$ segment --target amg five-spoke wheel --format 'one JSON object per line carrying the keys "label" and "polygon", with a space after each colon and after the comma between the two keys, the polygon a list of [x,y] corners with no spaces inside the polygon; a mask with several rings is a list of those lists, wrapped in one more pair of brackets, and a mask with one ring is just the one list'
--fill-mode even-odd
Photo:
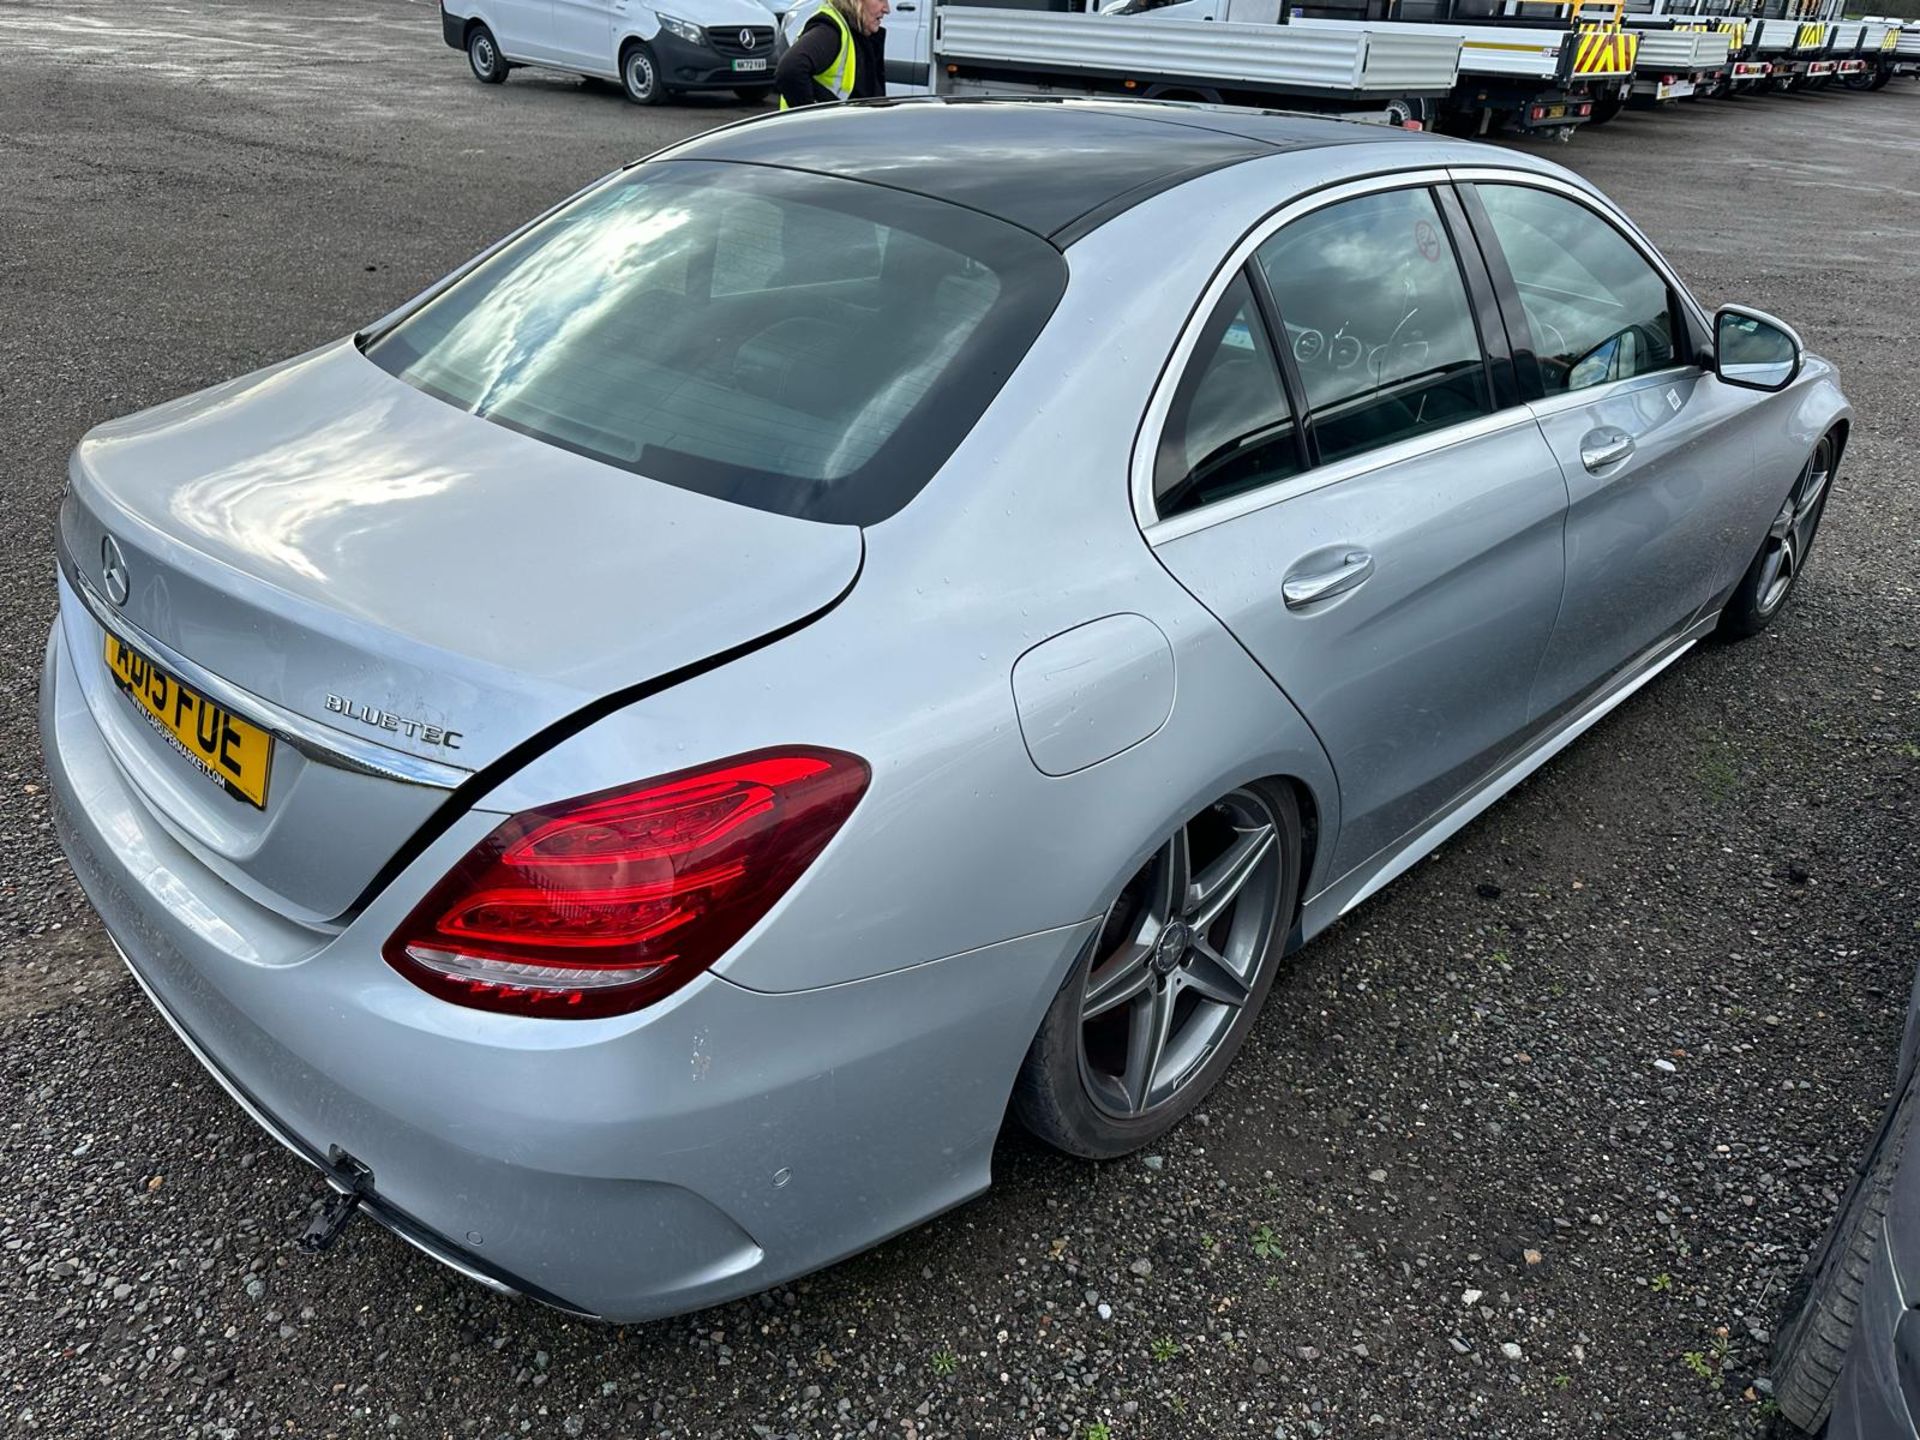
{"label": "amg five-spoke wheel", "polygon": [[1041,1137],[1072,1153],[1100,1157],[1125,1153],[1164,1132],[1210,1089],[1239,1047],[1271,982],[1297,886],[1300,824],[1292,795],[1282,788],[1254,785],[1233,790],[1176,829],[1122,888],[1076,972],[1056,999],[1028,1056],[1014,1103],[1022,1120]]}
{"label": "amg five-spoke wheel", "polygon": [[1822,437],[1782,503],[1745,577],[1723,610],[1719,631],[1730,638],[1742,638],[1763,629],[1778,614],[1804,569],[1820,523],[1841,453],[1837,434],[1831,432]]}
{"label": "amg five-spoke wheel", "polygon": [[1766,615],[1776,611],[1785,599],[1812,544],[1820,518],[1832,469],[1832,439],[1826,436],[1819,445],[1770,528],[1767,546],[1761,557],[1762,566],[1757,596],[1758,608]]}

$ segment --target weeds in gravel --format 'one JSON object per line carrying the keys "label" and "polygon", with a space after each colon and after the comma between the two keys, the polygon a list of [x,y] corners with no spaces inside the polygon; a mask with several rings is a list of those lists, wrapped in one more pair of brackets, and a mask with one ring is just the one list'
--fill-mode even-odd
{"label": "weeds in gravel", "polygon": [[934,1352],[930,1357],[930,1365],[934,1373],[939,1376],[950,1376],[957,1370],[959,1358],[956,1352],[944,1348]]}
{"label": "weeds in gravel", "polygon": [[1670,1292],[1673,1287],[1673,1279],[1670,1273],[1663,1272],[1653,1277],[1650,1287],[1656,1292]]}
{"label": "weeds in gravel", "polygon": [[1700,762],[1697,773],[1700,784],[1709,799],[1715,802],[1723,802],[1731,798],[1739,787],[1740,778],[1738,770],[1722,742],[1721,746],[1707,752]]}
{"label": "weeds in gravel", "polygon": [[1151,1353],[1154,1360],[1162,1363],[1172,1360],[1180,1354],[1182,1347],[1170,1338],[1162,1337],[1151,1341]]}
{"label": "weeds in gravel", "polygon": [[1216,1237],[1208,1233],[1202,1233],[1199,1238],[1199,1242],[1203,1250],[1210,1252],[1214,1251],[1218,1243]]}
{"label": "weeds in gravel", "polygon": [[1683,1362],[1690,1371],[1717,1390],[1723,1388],[1725,1365],[1730,1348],[1729,1334],[1725,1326],[1717,1328],[1707,1350],[1685,1352],[1682,1357]]}
{"label": "weeds in gravel", "polygon": [[1109,1427],[1103,1422],[1098,1422],[1087,1425],[1085,1433],[1085,1440],[1111,1440]]}
{"label": "weeds in gravel", "polygon": [[1571,1375],[1563,1372],[1554,1375],[1550,1381],[1550,1385],[1557,1390],[1567,1390],[1573,1381]]}
{"label": "weeds in gravel", "polygon": [[1285,1251],[1280,1245],[1278,1239],[1268,1224],[1262,1224],[1255,1230],[1252,1241],[1252,1248],[1255,1255],[1262,1260],[1285,1259]]}

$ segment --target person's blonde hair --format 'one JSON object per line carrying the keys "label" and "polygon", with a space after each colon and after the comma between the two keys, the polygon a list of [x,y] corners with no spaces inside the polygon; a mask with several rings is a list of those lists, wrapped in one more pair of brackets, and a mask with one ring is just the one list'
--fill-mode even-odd
{"label": "person's blonde hair", "polygon": [[865,34],[862,16],[863,6],[862,0],[827,0],[839,13],[854,33]]}

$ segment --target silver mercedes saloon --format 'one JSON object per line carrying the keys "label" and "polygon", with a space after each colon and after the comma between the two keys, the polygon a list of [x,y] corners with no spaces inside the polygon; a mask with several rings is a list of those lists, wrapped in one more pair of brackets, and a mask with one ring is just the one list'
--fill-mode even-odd
{"label": "silver mercedes saloon", "polygon": [[151,1002],[242,1108],[358,1208],[481,1283],[610,1320],[664,1316],[768,1287],[870,1246],[982,1191],[1008,1115],[1076,1157],[1120,1156],[1176,1125],[1230,1065],[1290,952],[1392,880],[1702,639],[1746,637],[1776,619],[1805,565],[1853,420],[1833,371],[1777,319],[1736,306],[1709,313],[1641,231],[1591,186],[1544,159],[1372,125],[1165,103],[919,102],[826,107],[724,127],[605,177],[354,336],[90,432],[75,450],[58,527],[59,614],[46,655],[40,717],[60,836],[80,881]]}

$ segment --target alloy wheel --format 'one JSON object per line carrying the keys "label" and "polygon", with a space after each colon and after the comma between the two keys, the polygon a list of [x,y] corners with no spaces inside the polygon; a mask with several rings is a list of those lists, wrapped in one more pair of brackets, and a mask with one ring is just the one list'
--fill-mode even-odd
{"label": "alloy wheel", "polygon": [[1284,864],[1278,816],[1258,791],[1236,789],[1180,828],[1130,881],[1106,917],[1085,983],[1080,1008],[1080,1068],[1088,1095],[1102,1112],[1118,1118],[1136,1118],[1171,1101],[1215,1052],[1254,993],[1260,970],[1271,948]]}
{"label": "alloy wheel", "polygon": [[1761,616],[1770,616],[1781,606],[1804,565],[1820,520],[1832,473],[1833,442],[1829,436],[1822,439],[1769,530],[1756,597],[1756,607]]}

